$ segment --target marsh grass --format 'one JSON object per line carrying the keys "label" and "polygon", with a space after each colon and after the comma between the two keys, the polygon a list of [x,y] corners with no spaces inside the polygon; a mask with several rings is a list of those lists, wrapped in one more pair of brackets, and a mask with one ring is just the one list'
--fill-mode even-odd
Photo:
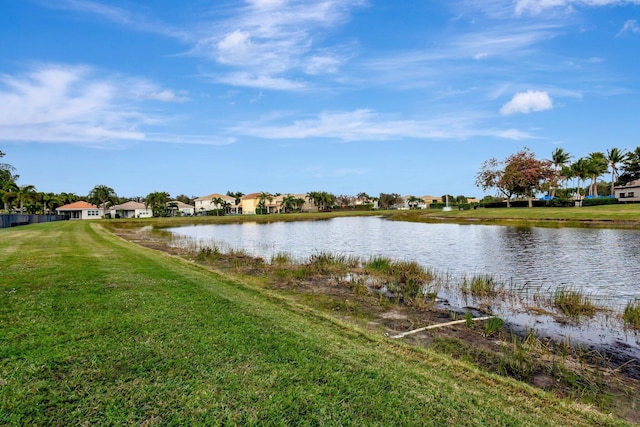
{"label": "marsh grass", "polygon": [[471,295],[477,297],[493,297],[498,295],[505,287],[501,284],[491,275],[482,274],[480,275],[475,275],[470,278],[464,277],[460,285],[460,291],[465,295]]}
{"label": "marsh grass", "polygon": [[626,326],[636,330],[640,330],[640,301],[636,300],[628,302],[625,307],[622,317]]}
{"label": "marsh grass", "polygon": [[560,310],[565,316],[572,318],[577,318],[581,316],[591,317],[595,315],[599,308],[593,303],[590,296],[579,290],[572,288],[560,287],[555,290],[552,300],[553,306]]}

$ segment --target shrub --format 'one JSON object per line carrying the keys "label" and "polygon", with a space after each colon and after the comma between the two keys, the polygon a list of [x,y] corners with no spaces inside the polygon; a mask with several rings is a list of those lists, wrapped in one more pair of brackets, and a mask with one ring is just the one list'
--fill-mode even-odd
{"label": "shrub", "polygon": [[626,325],[634,329],[640,329],[640,301],[636,300],[634,301],[629,301],[626,306],[623,315],[623,319]]}
{"label": "shrub", "polygon": [[556,290],[554,294],[553,301],[554,306],[558,308],[564,314],[569,317],[577,317],[581,315],[593,316],[597,310],[597,307],[593,304],[588,296],[578,290],[561,287]]}

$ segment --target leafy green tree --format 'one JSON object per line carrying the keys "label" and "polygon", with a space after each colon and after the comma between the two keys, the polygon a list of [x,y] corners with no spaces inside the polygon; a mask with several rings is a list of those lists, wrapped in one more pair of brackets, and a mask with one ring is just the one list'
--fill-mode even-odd
{"label": "leafy green tree", "polygon": [[619,175],[618,182],[619,185],[625,185],[633,181],[640,179],[640,146],[634,150],[627,153],[621,167],[622,173]]}
{"label": "leafy green tree", "polygon": [[499,161],[495,158],[492,158],[485,161],[481,166],[480,170],[477,174],[475,184],[484,191],[494,189],[505,197],[508,209],[509,208],[511,199],[515,194],[515,190],[507,181],[503,179],[504,175],[504,161]]}
{"label": "leafy green tree", "polygon": [[211,199],[212,206],[213,205],[215,208],[216,212],[216,216],[219,216],[220,210],[224,208],[222,206],[225,200],[220,197],[215,197]]}
{"label": "leafy green tree", "polygon": [[400,195],[396,193],[389,193],[391,194],[384,193],[380,193],[379,199],[379,203],[380,207],[384,209],[388,209],[398,204],[403,202],[403,201]]}
{"label": "leafy green tree", "polygon": [[192,196],[190,197],[184,194],[179,194],[181,195],[176,196],[175,200],[176,200],[185,204],[190,205],[194,205],[194,200],[198,197]]}
{"label": "leafy green tree", "polygon": [[117,195],[113,188],[109,187],[105,185],[96,185],[90,192],[88,196],[88,201],[93,204],[97,206],[101,206],[103,210],[106,210],[107,203],[112,203],[112,204],[117,202]]}
{"label": "leafy green tree", "polygon": [[420,198],[412,195],[408,197],[407,202],[410,209],[418,209],[418,206],[422,203],[424,203],[424,201]]}
{"label": "leafy green tree", "polygon": [[145,206],[152,209],[152,215],[155,217],[163,217],[168,216],[170,212],[167,205],[170,197],[169,193],[165,192],[152,192],[147,195],[144,200]]}
{"label": "leafy green tree", "polygon": [[362,203],[365,204],[371,203],[371,197],[365,192],[361,192],[357,194],[356,199]]}
{"label": "leafy green tree", "polygon": [[614,194],[614,187],[618,177],[618,166],[624,161],[625,157],[624,151],[614,147],[615,148],[608,149],[606,157],[609,167],[611,171],[611,186],[610,195],[613,196]]}
{"label": "leafy green tree", "polygon": [[522,195],[527,199],[529,209],[533,206],[532,200],[536,192],[541,190],[542,186],[547,182],[553,174],[550,161],[536,159],[535,155],[526,147],[520,151],[507,157],[504,162],[505,166],[502,178],[505,186],[511,189],[514,194]]}

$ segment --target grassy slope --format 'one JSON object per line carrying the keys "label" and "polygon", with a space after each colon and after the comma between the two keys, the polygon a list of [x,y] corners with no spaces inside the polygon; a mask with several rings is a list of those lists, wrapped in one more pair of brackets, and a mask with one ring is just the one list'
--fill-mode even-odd
{"label": "grassy slope", "polygon": [[557,221],[561,223],[569,221],[583,221],[590,222],[595,221],[628,223],[632,226],[640,226],[640,204],[622,204],[618,205],[611,205],[584,207],[552,208],[547,207],[531,208],[484,208],[463,211],[453,210],[445,213],[441,210],[405,211],[397,218],[402,220],[404,215],[408,219],[418,220],[433,217],[445,218],[451,220],[472,220],[489,221],[498,220],[549,221]]}
{"label": "grassy slope", "polygon": [[617,424],[609,418],[512,381],[483,374],[463,364],[429,352],[412,349],[348,327],[304,309],[216,275],[190,263],[125,242],[88,222],[62,222],[0,230],[0,425],[153,424],[263,424],[354,425],[371,424],[400,425],[562,425]]}

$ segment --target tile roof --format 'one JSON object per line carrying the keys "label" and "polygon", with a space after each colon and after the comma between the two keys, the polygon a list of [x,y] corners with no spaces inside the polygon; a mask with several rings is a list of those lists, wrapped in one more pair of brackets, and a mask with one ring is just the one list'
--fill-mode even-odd
{"label": "tile roof", "polygon": [[110,207],[110,209],[117,210],[129,210],[142,209],[146,209],[145,203],[133,201],[128,201],[128,202]]}
{"label": "tile roof", "polygon": [[65,205],[56,209],[57,210],[73,210],[92,209],[98,209],[98,207],[85,201],[79,201],[69,204]]}
{"label": "tile roof", "polygon": [[214,198],[220,198],[227,201],[231,200],[235,201],[235,199],[236,198],[225,195],[218,193],[215,193],[208,195],[197,198],[193,201],[210,201]]}

